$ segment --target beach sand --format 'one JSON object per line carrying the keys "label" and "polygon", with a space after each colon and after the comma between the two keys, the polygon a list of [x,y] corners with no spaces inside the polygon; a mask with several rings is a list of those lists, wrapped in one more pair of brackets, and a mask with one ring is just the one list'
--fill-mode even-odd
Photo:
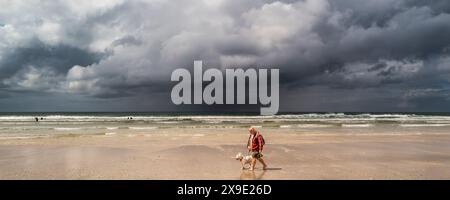
{"label": "beach sand", "polygon": [[60,137],[0,140],[0,179],[450,179],[450,134],[443,133],[429,134],[375,134],[352,134],[314,133],[310,134],[306,131],[291,130],[278,128],[262,129],[267,143],[264,152],[264,157],[270,168],[264,172],[259,162],[255,171],[241,170],[239,162],[231,158],[239,152],[246,153],[247,130],[243,128],[219,129],[202,128],[176,129],[164,129],[148,130],[126,134],[69,136]]}

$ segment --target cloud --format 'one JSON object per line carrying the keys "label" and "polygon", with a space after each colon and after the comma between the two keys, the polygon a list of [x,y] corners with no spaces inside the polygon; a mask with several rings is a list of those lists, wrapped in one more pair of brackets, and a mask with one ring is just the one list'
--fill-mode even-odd
{"label": "cloud", "polygon": [[381,85],[385,85],[399,83],[410,80],[420,75],[420,70],[424,69],[424,63],[420,60],[403,60],[399,61],[395,60],[380,60],[373,63],[358,62],[352,63],[348,63],[338,70],[332,72],[326,71],[326,73],[315,80],[315,84],[319,85],[324,82],[333,83],[331,87],[361,88],[370,87],[376,87]]}
{"label": "cloud", "polygon": [[[334,91],[336,104],[351,102],[342,95],[351,92],[367,95],[363,90],[372,90],[386,99],[396,99],[400,102],[414,101],[419,95],[386,95],[401,91],[410,91],[428,89],[446,93],[449,83],[450,17],[450,5],[449,1],[381,0],[369,0],[362,3],[356,0],[299,0],[273,1],[265,0],[247,1],[229,0],[187,1],[135,0],[131,1],[112,0],[99,2],[85,1],[54,1],[50,2],[28,1],[0,2],[0,87],[3,91],[44,92],[110,99],[123,97],[138,98],[142,93],[155,94],[168,93],[170,89],[170,74],[176,67],[192,68],[194,60],[202,59],[206,66],[224,69],[228,67],[280,67],[282,95],[290,96],[290,92],[303,90],[314,96]],[[303,100],[307,106],[311,99],[303,94],[290,98],[294,103]],[[357,99],[362,108],[371,99]],[[414,109],[418,104],[398,103],[407,107]]]}

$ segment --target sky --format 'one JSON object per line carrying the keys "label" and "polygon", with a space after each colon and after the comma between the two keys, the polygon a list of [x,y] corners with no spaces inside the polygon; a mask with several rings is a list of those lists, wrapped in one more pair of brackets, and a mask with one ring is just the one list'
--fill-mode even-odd
{"label": "sky", "polygon": [[108,111],[209,111],[213,112],[230,111],[253,111],[255,106],[226,106],[188,105],[176,106],[171,102],[170,93],[174,83],[170,81],[171,72],[178,68],[192,69],[194,60],[203,60],[203,69],[214,68],[224,70],[228,68],[276,68],[280,70],[280,112],[450,112],[450,0],[423,1],[413,0],[289,0],[282,1],[252,0],[106,0],[99,1],[85,0],[70,1],[66,0],[39,1],[35,0],[0,0],[0,112],[71,111],[87,112]]}

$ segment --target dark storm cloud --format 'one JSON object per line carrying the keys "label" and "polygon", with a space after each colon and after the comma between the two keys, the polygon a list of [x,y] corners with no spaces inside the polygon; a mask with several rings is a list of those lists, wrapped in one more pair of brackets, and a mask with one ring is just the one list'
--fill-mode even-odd
{"label": "dark storm cloud", "polygon": [[63,89],[61,84],[64,80],[64,77],[71,68],[75,65],[87,66],[99,61],[103,55],[99,53],[94,53],[64,44],[48,45],[36,39],[28,43],[24,46],[11,49],[7,49],[0,61],[0,80],[1,78],[0,86],[5,94],[14,91],[20,91],[29,93],[31,95],[35,95],[36,92],[53,92]]}
{"label": "dark storm cloud", "polygon": [[12,76],[19,70],[28,66],[45,67],[49,67],[59,74],[66,74],[69,69],[76,65],[80,65],[84,66],[92,64],[100,60],[102,54],[96,53],[92,53],[78,48],[60,44],[54,46],[48,45],[40,41],[36,40],[26,46],[13,49],[10,49],[10,52],[5,53],[3,58],[0,62],[0,78],[6,78]]}
{"label": "dark storm cloud", "polygon": [[[15,90],[79,95],[89,99],[93,97],[140,104],[137,99],[151,98],[155,101],[170,101],[169,94],[171,86],[170,73],[180,67],[192,69],[194,60],[204,60],[204,68],[251,67],[263,68],[272,67],[280,68],[281,98],[290,96],[282,100],[281,109],[295,110],[296,102],[302,102],[302,106],[296,106],[301,110],[321,110],[339,107],[363,110],[369,105],[377,104],[376,110],[421,110],[427,102],[448,102],[450,68],[450,3],[444,0],[430,1],[403,0],[332,0],[296,0],[275,1],[263,0],[251,1],[247,0],[175,1],[130,1],[112,0],[95,3],[88,1],[58,1],[50,3],[36,1],[18,2],[0,6],[0,83],[2,91]],[[347,95],[354,95],[352,100]]]}
{"label": "dark storm cloud", "polygon": [[[342,71],[346,66],[362,62],[369,64],[376,65],[382,59],[403,61],[401,60],[416,59],[425,60],[434,59],[433,56],[437,55],[446,57],[448,54],[447,50],[450,43],[450,24],[446,22],[450,21],[450,15],[446,13],[442,13],[436,14],[434,10],[427,6],[423,7],[415,7],[409,4],[412,7],[406,7],[406,4],[397,7],[397,12],[393,12],[390,8],[389,4],[383,4],[387,9],[385,14],[384,10],[373,13],[367,9],[361,10],[366,14],[357,14],[358,10],[354,11],[349,7],[345,7],[350,12],[338,26],[331,24],[324,20],[315,27],[315,31],[325,43],[323,47],[317,52],[323,59],[318,59],[307,66],[310,70],[302,71],[302,79],[315,78],[315,76],[330,75],[326,72]],[[297,64],[294,59],[292,69],[302,69],[301,64]],[[288,73],[293,76],[288,80],[297,81],[293,73]],[[350,1],[343,1],[348,6]],[[323,85],[327,83],[326,80],[322,80]],[[332,1],[337,4],[342,1]],[[379,20],[384,21],[382,26]],[[359,19],[357,15],[362,15]],[[362,22],[360,18],[365,18]],[[383,16],[382,19],[377,16]],[[369,21],[370,26],[366,21]]]}

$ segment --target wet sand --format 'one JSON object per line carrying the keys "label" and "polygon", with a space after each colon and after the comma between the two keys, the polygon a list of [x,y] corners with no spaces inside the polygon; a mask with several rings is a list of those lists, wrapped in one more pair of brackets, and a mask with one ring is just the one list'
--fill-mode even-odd
{"label": "wet sand", "polygon": [[296,130],[285,130],[277,128],[262,130],[267,142],[263,156],[270,168],[264,172],[259,164],[254,172],[240,169],[240,163],[231,158],[239,152],[246,152],[245,145],[248,136],[246,130],[238,128],[226,129],[193,128],[189,129],[159,129],[136,133],[109,135],[92,135],[26,139],[0,139],[0,179],[450,179],[450,134],[443,133],[417,134],[404,133],[400,134],[347,134],[319,133],[309,134]]}

